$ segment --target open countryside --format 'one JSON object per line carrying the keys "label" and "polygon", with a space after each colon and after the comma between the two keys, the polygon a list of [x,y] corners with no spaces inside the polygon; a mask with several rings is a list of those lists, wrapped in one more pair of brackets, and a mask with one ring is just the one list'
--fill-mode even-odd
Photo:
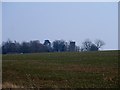
{"label": "open countryside", "polygon": [[91,52],[63,52],[49,53],[45,53],[25,54],[9,54],[3,55],[3,82],[3,88],[118,88],[118,62],[118,51],[95,51]]}
{"label": "open countryside", "polygon": [[1,24],[2,29],[1,34],[0,50],[0,54],[2,57],[0,64],[2,63],[2,68],[0,76],[2,76],[2,86],[3,90],[8,89],[12,90],[12,89],[16,88],[20,90],[23,89],[28,90],[50,89],[60,90],[63,89],[69,89],[92,88],[114,88],[119,89],[119,81],[120,77],[119,73],[119,63],[120,65],[119,59],[120,53],[118,46],[118,13],[118,6],[119,8],[118,2],[101,2],[101,0],[98,0],[98,2],[94,2],[91,0],[88,2],[79,2],[70,0],[63,2],[64,1],[52,2],[46,0],[46,2],[6,2],[0,3],[1,20],[2,20]]}

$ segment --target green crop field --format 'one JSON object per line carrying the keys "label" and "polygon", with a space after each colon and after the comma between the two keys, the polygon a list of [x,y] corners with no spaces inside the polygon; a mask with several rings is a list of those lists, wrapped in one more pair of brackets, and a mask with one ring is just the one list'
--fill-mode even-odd
{"label": "green crop field", "polygon": [[118,76],[119,78],[118,71],[118,51],[100,51],[96,52],[73,52],[53,53],[46,53],[26,54],[13,54],[3,55],[2,67],[3,77],[2,75],[3,88],[118,88],[118,80],[119,82]]}

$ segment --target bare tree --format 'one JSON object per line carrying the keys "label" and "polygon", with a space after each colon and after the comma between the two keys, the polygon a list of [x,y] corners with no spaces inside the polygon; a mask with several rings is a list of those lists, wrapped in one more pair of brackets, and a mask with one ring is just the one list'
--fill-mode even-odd
{"label": "bare tree", "polygon": [[90,50],[92,43],[89,39],[87,39],[81,44],[83,44],[83,48],[81,48],[85,50],[83,51],[90,51]]}
{"label": "bare tree", "polygon": [[95,46],[96,45],[98,49],[105,45],[104,41],[100,40],[96,40],[95,42]]}
{"label": "bare tree", "polygon": [[88,39],[86,39],[82,44],[84,45],[81,47],[81,51],[97,51],[104,45],[106,44],[101,40],[96,40],[95,43],[92,42]]}

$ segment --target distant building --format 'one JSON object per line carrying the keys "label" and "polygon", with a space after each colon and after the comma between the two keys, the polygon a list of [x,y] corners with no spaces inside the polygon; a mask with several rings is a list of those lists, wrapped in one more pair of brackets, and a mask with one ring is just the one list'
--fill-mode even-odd
{"label": "distant building", "polygon": [[49,53],[50,52],[52,51],[51,45],[51,42],[49,40],[45,40],[44,43],[44,44],[47,48]]}
{"label": "distant building", "polygon": [[45,40],[44,43],[45,46],[50,47],[51,47],[51,42],[49,40]]}
{"label": "distant building", "polygon": [[75,50],[75,46],[76,48],[75,42],[71,41],[70,40],[69,51],[74,52]]}

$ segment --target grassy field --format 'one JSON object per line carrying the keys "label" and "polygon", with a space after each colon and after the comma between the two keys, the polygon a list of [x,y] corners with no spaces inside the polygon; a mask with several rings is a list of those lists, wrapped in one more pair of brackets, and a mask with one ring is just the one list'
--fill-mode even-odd
{"label": "grassy field", "polygon": [[3,55],[3,62],[2,66],[3,72],[3,88],[50,88],[118,88],[118,51],[101,51],[97,52],[84,52],[80,53],[76,52],[53,53],[47,53],[27,54],[15,54]]}

